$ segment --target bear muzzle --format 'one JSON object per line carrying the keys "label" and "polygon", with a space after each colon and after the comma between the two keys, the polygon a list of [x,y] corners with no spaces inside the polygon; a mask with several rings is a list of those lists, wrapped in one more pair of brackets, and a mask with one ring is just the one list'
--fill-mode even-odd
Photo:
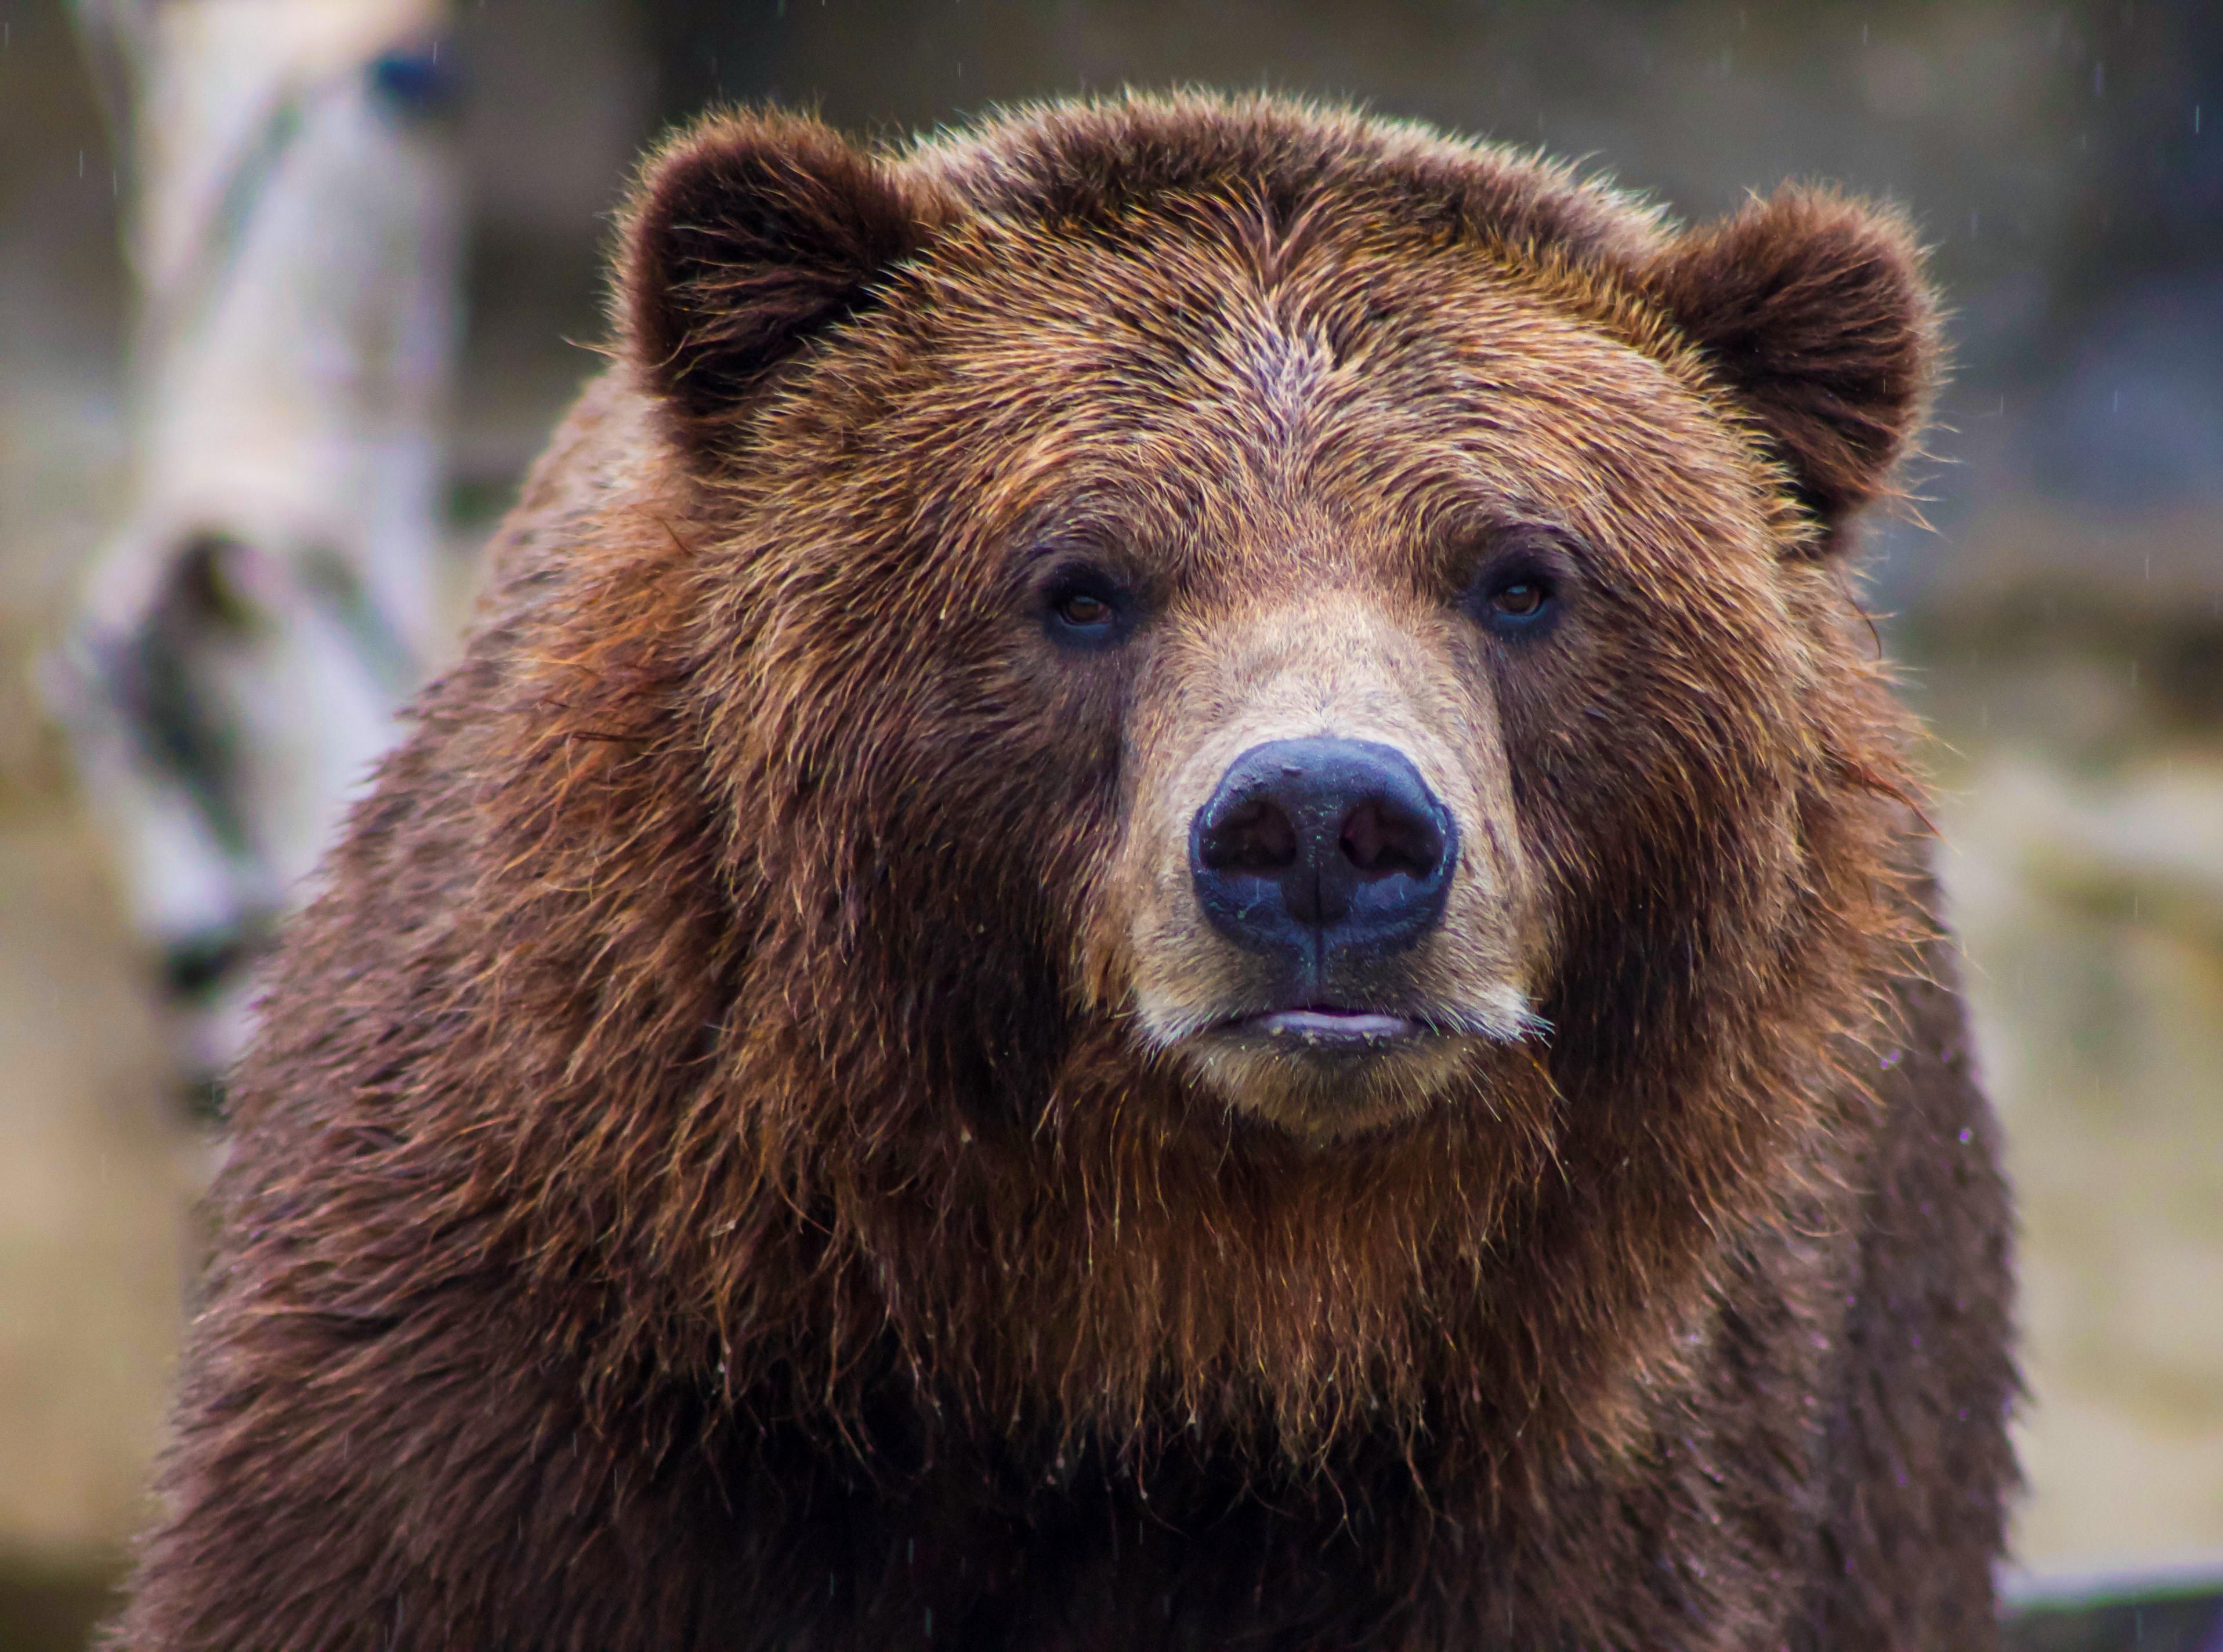
{"label": "bear muzzle", "polygon": [[1159,667],[1131,725],[1134,792],[1093,958],[1107,1003],[1127,998],[1138,1040],[1232,1106],[1313,1139],[1338,1138],[1487,1086],[1514,1046],[1547,1033],[1527,990],[1543,961],[1521,866],[1508,771],[1487,702],[1433,629],[1365,592],[1338,587],[1280,606],[1191,624]]}
{"label": "bear muzzle", "polygon": [[1269,740],[1236,757],[1193,820],[1189,835],[1190,870],[1199,908],[1216,931],[1244,952],[1259,955],[1277,979],[1276,1007],[1244,1018],[1244,1030],[1296,1043],[1309,1052],[1370,1048],[1421,1031],[1417,1021],[1386,1005],[1358,1001],[1351,990],[1439,925],[1458,861],[1458,839],[1452,816],[1401,751],[1376,742],[1332,738]]}

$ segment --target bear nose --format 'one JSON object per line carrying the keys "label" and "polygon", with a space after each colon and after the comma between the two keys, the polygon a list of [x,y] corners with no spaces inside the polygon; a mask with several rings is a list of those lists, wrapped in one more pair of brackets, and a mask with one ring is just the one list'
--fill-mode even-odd
{"label": "bear nose", "polygon": [[1321,738],[1269,742],[1250,749],[1235,759],[1192,823],[1190,850],[1194,888],[1205,914],[1223,934],[1250,951],[1294,952],[1325,972],[1332,963],[1379,956],[1409,947],[1440,918],[1456,858],[1456,831],[1450,815],[1407,757],[1392,747],[1371,742]]}

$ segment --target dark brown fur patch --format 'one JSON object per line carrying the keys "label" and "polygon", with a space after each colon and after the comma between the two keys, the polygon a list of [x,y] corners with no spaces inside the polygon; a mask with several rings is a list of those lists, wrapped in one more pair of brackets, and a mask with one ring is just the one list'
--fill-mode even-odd
{"label": "dark brown fur patch", "polygon": [[657,156],[627,219],[625,321],[642,368],[674,408],[681,441],[704,452],[716,448],[723,424],[771,369],[809,336],[863,303],[872,280],[925,240],[929,216],[904,181],[815,120],[769,112],[734,117],[680,138]]}
{"label": "dark brown fur patch", "polygon": [[1683,239],[1649,275],[1660,301],[1706,352],[1718,372],[1748,405],[1796,473],[1802,499],[1832,526],[1877,497],[1923,412],[1936,376],[1938,320],[1911,230],[1900,217],[1823,192],[1788,188],[1717,226]]}

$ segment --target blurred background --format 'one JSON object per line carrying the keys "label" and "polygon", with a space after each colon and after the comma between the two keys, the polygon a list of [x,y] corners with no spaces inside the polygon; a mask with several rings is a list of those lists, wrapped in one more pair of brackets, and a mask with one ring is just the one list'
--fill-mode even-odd
{"label": "blurred background", "polygon": [[1578,158],[1699,219],[1796,176],[1903,202],[1935,250],[1957,364],[1916,480],[1923,520],[1875,524],[1870,591],[1928,723],[1944,869],[2022,1208],[2027,1492],[2017,1527],[2022,1647],[2223,1648],[2223,8],[2211,0],[1731,5],[1712,0],[1314,3],[1296,0],[0,0],[0,1651],[79,1644],[135,1526],[198,1240],[192,1208],[215,1159],[216,1071],[239,1037],[243,970],[410,684],[444,658],[469,604],[478,546],[595,356],[611,210],[645,141],[714,100],[778,98],[887,136],[1037,95],[1182,82],[1313,92]]}

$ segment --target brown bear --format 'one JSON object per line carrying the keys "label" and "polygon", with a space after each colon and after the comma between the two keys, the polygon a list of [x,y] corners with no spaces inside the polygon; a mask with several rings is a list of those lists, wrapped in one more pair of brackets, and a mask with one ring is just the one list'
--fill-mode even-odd
{"label": "brown bear", "polygon": [[1936,314],[1907,227],[1888,212],[1793,188],[1697,232],[1553,165],[1332,109],[1195,96],[1052,104],[888,151],[775,112],[714,117],[655,156],[625,217],[613,358],[526,486],[464,662],[426,693],[275,966],[258,1046],[240,1071],[214,1262],[186,1361],[161,1505],[112,1645],[139,1649],[1226,1648],[1983,1649],[2011,1462],[2006,1203],[1936,914],[1907,726],[1848,581],[1855,516],[1890,487],[1932,379]]}

